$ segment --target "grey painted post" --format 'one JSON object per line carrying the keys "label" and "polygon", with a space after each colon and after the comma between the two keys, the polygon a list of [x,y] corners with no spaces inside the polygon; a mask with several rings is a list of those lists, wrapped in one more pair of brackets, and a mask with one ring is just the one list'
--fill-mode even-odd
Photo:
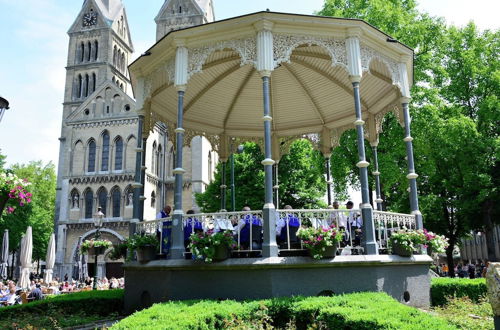
{"label": "grey painted post", "polygon": [[331,187],[333,182],[332,183],[331,174],[331,155],[325,155],[325,161],[326,169],[325,167],[326,173],[327,185],[328,207],[332,207],[332,191]]}
{"label": "grey painted post", "polygon": [[182,197],[183,189],[183,175],[185,171],[182,167],[183,165],[183,145],[184,135],[183,122],[184,90],[178,90],[178,113],[176,135],[176,167],[174,170],[175,177],[174,208],[172,234],[171,257],[174,259],[178,259],[183,258],[184,248],[183,226],[182,222],[183,218]]}
{"label": "grey painted post", "polygon": [[359,86],[359,82],[353,82],[355,106],[356,120],[357,141],[359,161],[357,165],[360,171],[361,190],[362,198],[362,204],[361,208],[363,223],[363,243],[366,254],[377,255],[378,253],[378,245],[375,239],[375,228],[373,220],[373,211],[370,203],[368,181],[368,173],[367,168],[369,164],[366,160],[365,153],[364,132],[360,100]]}
{"label": "grey painted post", "polygon": [[220,189],[221,189],[221,212],[226,212],[226,191],[227,187],[226,182],[226,167],[227,161],[223,160],[222,161],[222,173]]}
{"label": "grey painted post", "polygon": [[141,163],[141,174],[140,181],[141,185],[140,189],[139,208],[139,220],[142,221],[144,220],[144,203],[146,198],[144,195],[145,180],[146,174],[145,175],[146,168],[147,168],[145,164],[146,162],[146,155],[147,139],[143,137],[142,142],[142,147],[144,151],[141,154],[142,158]]}
{"label": "grey painted post", "polygon": [[236,208],[235,195],[235,182],[234,163],[234,152],[230,157],[230,161],[231,171],[230,176],[231,184],[230,182],[231,188],[231,210],[234,212]]}
{"label": "grey painted post", "polygon": [[371,174],[373,174],[375,178],[376,188],[376,197],[375,201],[377,205],[377,209],[378,211],[382,211],[382,204],[383,200],[381,198],[380,174],[379,170],[378,157],[377,143],[373,143],[371,144],[373,153],[374,161],[374,165],[375,171]]}
{"label": "grey painted post", "polygon": [[275,162],[272,159],[271,134],[271,122],[272,118],[270,115],[270,81],[269,76],[262,76],[263,84],[264,108],[264,134],[265,154],[265,158],[262,163],[264,165],[265,177],[265,203],[263,212],[264,218],[264,232],[263,255],[265,257],[277,256],[278,250],[276,240],[276,229],[275,225],[276,219],[276,210],[273,201],[273,166]]}
{"label": "grey painted post", "polygon": [[142,217],[140,209],[141,183],[142,154],[145,149],[142,146],[142,134],[144,123],[144,115],[140,113],[138,117],[138,130],[137,137],[136,160],[135,176],[134,189],[133,212],[133,218],[142,221],[141,219]]}
{"label": "grey painted post", "polygon": [[409,98],[403,98],[402,103],[404,120],[405,128],[405,136],[404,140],[406,144],[407,159],[408,167],[408,172],[407,179],[409,180],[410,192],[410,206],[412,214],[416,216],[416,223],[417,229],[423,229],[423,221],[422,216],[419,210],[418,195],[416,180],[418,176],[415,171],[414,158],[413,153],[413,149],[410,124],[411,124],[411,120],[409,112]]}
{"label": "grey painted post", "polygon": [[273,187],[275,199],[275,205],[276,209],[279,209],[279,163],[277,162],[273,165],[274,175],[274,185]]}
{"label": "grey painted post", "polygon": [[182,196],[183,190],[183,175],[185,171],[183,168],[183,156],[184,134],[183,124],[184,102],[184,96],[188,81],[188,50],[181,41],[177,41],[177,46],[175,60],[175,85],[177,92],[178,101],[177,110],[177,127],[175,131],[176,135],[176,167],[173,171],[175,178],[174,203],[174,210],[172,218],[172,225],[170,255],[172,259],[182,259],[184,251],[183,214]]}

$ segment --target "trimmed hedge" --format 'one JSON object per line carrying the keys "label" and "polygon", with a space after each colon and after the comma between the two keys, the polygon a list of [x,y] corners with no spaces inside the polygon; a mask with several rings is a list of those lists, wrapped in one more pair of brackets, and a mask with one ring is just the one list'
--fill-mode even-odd
{"label": "trimmed hedge", "polygon": [[0,307],[0,328],[12,328],[14,323],[22,328],[29,326],[45,328],[50,324],[52,328],[55,322],[60,322],[62,317],[68,320],[62,320],[64,325],[69,326],[76,322],[74,325],[81,325],[80,321],[85,322],[89,319],[100,319],[108,317],[110,315],[118,315],[123,314],[123,306],[124,290],[110,290],[106,291],[89,291],[55,296],[44,300],[31,302],[27,304],[4,307]]}
{"label": "trimmed hedge", "polygon": [[444,277],[440,278],[433,278],[431,285],[431,301],[433,306],[439,306],[447,304],[447,297],[468,297],[475,302],[479,302],[480,298],[485,296],[487,292],[486,282],[484,278],[475,279],[455,278],[449,278]]}
{"label": "trimmed hedge", "polygon": [[310,328],[347,329],[456,329],[445,321],[420,311],[414,308],[403,305],[384,293],[357,293],[330,297],[305,297],[283,298],[246,302],[224,301],[196,301],[172,302],[155,305],[149,309],[138,312],[114,325],[111,329],[184,329],[257,328],[292,328],[303,329]]}

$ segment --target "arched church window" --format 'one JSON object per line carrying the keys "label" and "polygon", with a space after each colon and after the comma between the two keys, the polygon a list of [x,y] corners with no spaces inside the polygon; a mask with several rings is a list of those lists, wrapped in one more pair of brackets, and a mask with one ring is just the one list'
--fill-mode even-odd
{"label": "arched church window", "polygon": [[82,98],[83,96],[83,79],[81,73],[78,77],[78,98]]}
{"label": "arched church window", "polygon": [[122,53],[121,58],[121,70],[124,71],[125,71],[126,64],[125,61],[125,57],[124,53]]}
{"label": "arched church window", "polygon": [[87,97],[89,92],[89,75],[87,74],[86,73],[83,87],[83,94],[82,92],[83,97]]}
{"label": "arched church window", "polygon": [[85,194],[85,198],[84,196],[85,202],[85,219],[91,219],[93,216],[93,194],[92,190],[88,189]]}
{"label": "arched church window", "polygon": [[120,217],[120,212],[121,194],[120,189],[117,187],[116,186],[113,190],[112,195],[112,216],[115,218]]}
{"label": "arched church window", "polygon": [[82,41],[79,48],[79,58],[78,58],[80,63],[82,63],[84,61],[85,47],[84,43]]}
{"label": "arched church window", "polygon": [[90,40],[87,44],[88,51],[87,52],[87,61],[89,62],[91,61],[92,51],[92,46]]}
{"label": "arched church window", "polygon": [[115,44],[113,52],[113,64],[116,68],[117,64],[117,48]]}
{"label": "arched church window", "polygon": [[88,161],[87,172],[95,172],[96,151],[96,145],[94,140],[93,140],[89,142],[88,147]]}
{"label": "arched church window", "polygon": [[120,84],[120,89],[123,90],[124,88],[123,87],[123,83]]}
{"label": "arched church window", "polygon": [[157,158],[156,170],[156,174],[159,178],[162,174],[162,165],[163,155],[161,143],[158,147]]}
{"label": "arched church window", "polygon": [[95,92],[96,88],[97,80],[97,78],[95,73],[92,73],[92,92]]}
{"label": "arched church window", "polygon": [[107,199],[108,195],[106,189],[103,187],[101,187],[98,193],[98,206],[101,207],[101,211],[106,215],[107,211]]}
{"label": "arched church window", "polygon": [[151,208],[156,208],[156,195],[154,191],[151,194]]}
{"label": "arched church window", "polygon": [[115,170],[122,170],[123,166],[123,141],[121,137],[118,137],[115,141]]}
{"label": "arched church window", "polygon": [[95,48],[94,55],[94,61],[97,61],[99,52],[99,44],[97,40],[94,43],[94,50]]}
{"label": "arched church window", "polygon": [[154,174],[156,173],[156,163],[157,151],[157,147],[156,140],[153,144],[152,150],[151,167],[151,173]]}
{"label": "arched church window", "polygon": [[108,171],[109,169],[109,161],[110,141],[110,137],[108,132],[104,132],[102,136],[102,152],[101,171]]}
{"label": "arched church window", "polygon": [[182,11],[182,6],[179,6],[179,12],[181,15]]}
{"label": "arched church window", "polygon": [[169,174],[173,175],[173,171],[175,168],[175,154],[174,147],[172,146],[169,153],[170,165],[171,173]]}

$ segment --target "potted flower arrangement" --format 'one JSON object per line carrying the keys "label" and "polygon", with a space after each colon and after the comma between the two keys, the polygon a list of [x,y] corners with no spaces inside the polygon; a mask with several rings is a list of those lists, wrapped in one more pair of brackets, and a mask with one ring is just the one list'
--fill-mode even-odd
{"label": "potted flower arrangement", "polygon": [[83,241],[80,247],[81,253],[84,254],[99,255],[104,253],[106,249],[107,249],[112,246],[112,245],[111,241],[107,240],[93,239],[89,239],[91,240],[87,240]]}
{"label": "potted flower arrangement", "polygon": [[438,235],[432,232],[430,232],[425,229],[423,229],[426,240],[426,243],[423,245],[428,248],[430,254],[435,253],[444,253],[446,249],[449,245],[448,240],[444,235]]}
{"label": "potted flower arrangement", "polygon": [[21,179],[12,173],[0,172],[0,216],[5,208],[8,214],[12,214],[17,206],[22,207],[31,202],[32,195],[27,189],[30,184],[27,180]]}
{"label": "potted flower arrangement", "polygon": [[203,260],[208,263],[215,261],[223,261],[230,257],[230,250],[236,248],[236,243],[231,231],[223,231],[215,233],[211,229],[205,233],[202,232],[194,233],[190,236],[191,243],[189,245],[190,250],[192,251],[193,257],[195,259]]}
{"label": "potted flower arrangement", "polygon": [[137,234],[130,238],[127,242],[127,246],[131,251],[135,251],[137,255],[137,260],[141,263],[146,263],[156,258],[156,255],[159,249],[159,240],[155,234],[151,234],[141,235]]}
{"label": "potted flower arrangement", "polygon": [[414,230],[404,228],[392,234],[389,240],[389,245],[393,253],[401,256],[408,257],[419,250],[420,246],[429,247],[431,248],[433,252],[440,253],[444,252],[446,247],[448,246],[447,240],[444,236],[435,234],[424,229]]}
{"label": "potted flower arrangement", "polygon": [[296,235],[301,239],[303,244],[309,251],[312,257],[316,259],[329,258],[334,258],[337,250],[338,243],[342,241],[343,232],[334,226],[331,226],[327,228],[322,227],[318,228],[308,227],[303,227],[299,228]]}

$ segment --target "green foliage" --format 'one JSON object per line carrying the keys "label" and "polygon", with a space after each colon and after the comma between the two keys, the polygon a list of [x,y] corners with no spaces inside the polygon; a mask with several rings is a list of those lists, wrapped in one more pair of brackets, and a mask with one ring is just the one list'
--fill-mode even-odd
{"label": "green foliage", "polygon": [[112,260],[117,260],[123,258],[125,258],[127,255],[128,244],[126,243],[128,242],[126,239],[126,241],[113,246],[113,250],[109,253],[108,257]]}
{"label": "green foliage", "polygon": [[226,230],[228,231],[221,231],[214,234],[211,231],[199,233],[195,233],[191,234],[190,239],[191,242],[189,246],[194,256],[198,259],[204,260],[205,262],[210,263],[213,261],[216,251],[218,247],[222,247],[228,249],[234,249],[237,245],[234,239],[232,231]]}
{"label": "green foliage", "polygon": [[156,235],[155,234],[147,235],[149,234],[143,235],[135,234],[135,235],[127,240],[127,244],[128,248],[132,251],[134,251],[138,248],[140,248],[148,246],[153,246],[158,247],[159,245],[159,241]]}
{"label": "green foliage", "polygon": [[18,305],[0,308],[0,328],[5,329],[26,329],[31,327],[48,329],[59,328],[81,325],[105,318],[115,318],[123,313],[123,302],[124,290],[109,290],[107,291],[90,291],[57,296],[53,298],[33,302],[23,305]]}
{"label": "green foliage", "polygon": [[106,249],[112,246],[112,245],[111,241],[107,240],[92,239],[90,240],[86,240],[81,244],[80,249],[81,253],[86,253],[91,248],[102,248]]}
{"label": "green foliage", "polygon": [[26,165],[22,164],[15,164],[11,169],[13,173],[20,177],[25,178],[31,183],[29,191],[33,194],[31,203],[22,208],[17,209],[13,214],[4,214],[0,220],[0,232],[9,229],[9,247],[11,251],[16,251],[19,247],[21,236],[25,233],[28,226],[32,226],[33,234],[33,259],[45,259],[49,239],[53,229],[53,220],[55,209],[56,180],[55,167],[52,163],[44,164],[40,161],[33,161]]}
{"label": "green foliage", "polygon": [[[326,187],[324,180],[324,161],[320,153],[314,150],[309,142],[305,140],[298,140],[291,145],[289,154],[283,156],[279,164],[279,189],[280,205],[290,204],[295,208],[310,208],[325,207],[324,203],[320,200],[325,193]],[[245,143],[243,153],[234,155],[235,171],[235,195],[236,203],[235,210],[241,210],[246,204],[252,209],[261,209],[264,201],[264,171],[261,161],[265,158],[259,146],[254,143]],[[197,204],[201,206],[204,212],[215,212],[221,210],[221,197],[220,186],[222,182],[222,166],[220,163],[217,167],[214,180],[207,187],[205,192],[196,195]],[[230,188],[230,163],[228,160],[226,168],[226,185]],[[231,191],[227,189],[227,209],[231,209]]]}
{"label": "green foliage", "polygon": [[114,325],[111,329],[217,329],[224,328],[241,329],[286,328],[313,329],[317,328],[342,329],[455,329],[444,321],[413,308],[399,303],[384,293],[356,293],[331,297],[305,297],[283,298],[246,302],[225,301],[173,302],[157,304],[146,310],[138,312]]}
{"label": "green foliage", "polygon": [[322,227],[317,228],[311,227],[303,227],[299,228],[296,234],[298,238],[302,239],[303,246],[309,250],[314,259],[320,259],[324,257],[325,251],[327,247],[337,246],[338,243],[342,241],[344,232],[332,226],[332,227],[326,229]]}
{"label": "green foliage", "polygon": [[487,290],[486,283],[484,278],[476,279],[454,278],[433,278],[431,286],[431,301],[433,306],[439,306],[447,304],[447,299],[457,297],[467,297],[474,302],[478,302],[486,296]]}
{"label": "green foliage", "polygon": [[442,306],[433,308],[433,312],[453,325],[461,329],[494,329],[493,315],[494,316],[490,303],[489,303],[486,298],[480,298],[478,302],[474,302],[469,297],[462,297],[460,298],[449,298],[445,306]]}

